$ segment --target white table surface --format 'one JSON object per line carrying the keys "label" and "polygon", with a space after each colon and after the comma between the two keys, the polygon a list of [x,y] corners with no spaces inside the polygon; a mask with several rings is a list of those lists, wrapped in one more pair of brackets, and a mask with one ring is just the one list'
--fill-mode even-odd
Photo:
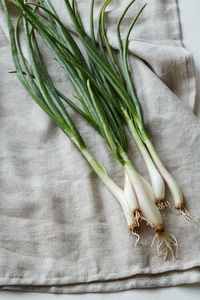
{"label": "white table surface", "polygon": [[[155,300],[160,299],[164,300],[168,299],[173,300],[188,300],[192,299],[193,300],[200,299],[200,284],[195,286],[186,286],[166,288],[152,289],[138,289],[132,290],[125,292],[113,293],[103,294],[105,293],[97,294],[66,295],[52,294],[28,293],[11,292],[9,291],[0,292],[0,300],[19,300],[17,299],[24,300],[53,300],[57,299],[76,300],[91,300],[108,300],[106,299],[112,300],[116,299],[121,300],[128,300],[135,299],[139,298],[143,300]],[[200,20],[200,0],[178,0],[179,6],[179,11],[181,20],[182,30],[182,35],[184,46],[188,49],[193,53],[196,71],[197,79],[197,96],[196,111],[200,117]]]}

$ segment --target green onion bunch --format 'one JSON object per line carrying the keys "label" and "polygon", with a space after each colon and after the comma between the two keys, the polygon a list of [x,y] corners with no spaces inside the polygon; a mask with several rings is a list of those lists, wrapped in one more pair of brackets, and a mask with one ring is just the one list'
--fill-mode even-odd
{"label": "green onion bunch", "polygon": [[[162,163],[147,133],[139,100],[137,96],[128,62],[128,44],[131,31],[145,6],[143,6],[131,23],[125,39],[122,41],[120,30],[121,24],[128,10],[135,1],[131,1],[122,14],[116,26],[120,56],[120,64],[118,63],[114,53],[111,48],[106,34],[105,11],[111,0],[106,0],[101,7],[96,31],[94,25],[93,14],[95,7],[94,0],[91,0],[90,27],[90,36],[86,33],[79,14],[77,4],[75,0],[70,1],[64,0],[67,13],[73,24],[73,28],[84,48],[87,59],[81,50],[70,32],[61,21],[53,6],[49,0],[30,2],[23,0],[9,0],[19,12],[19,18],[13,30],[13,28],[5,0],[2,1],[9,29],[11,49],[17,77],[33,99],[71,140],[80,151],[92,168],[119,202],[130,230],[139,241],[139,231],[140,221],[144,220],[154,229],[157,242],[158,255],[163,255],[164,259],[171,258],[175,259],[178,245],[175,237],[166,231],[164,225],[160,210],[169,206],[169,202],[165,200],[165,182],[171,193],[175,206],[188,222],[197,220],[190,215],[183,205],[183,195],[178,184]],[[123,167],[125,181],[123,190],[115,183],[107,173],[102,163],[98,162],[88,148],[69,115],[67,111],[67,106],[63,104],[66,103],[85,119],[103,138],[119,164]],[[48,72],[37,42],[37,36],[40,36],[55,58],[67,75],[75,91],[75,100],[70,99],[55,87]],[[128,153],[127,137],[125,132],[124,125],[128,128],[142,156],[151,180],[151,184],[137,171]],[[29,54],[30,66],[28,65],[23,53],[19,37],[19,32],[22,25]]]}

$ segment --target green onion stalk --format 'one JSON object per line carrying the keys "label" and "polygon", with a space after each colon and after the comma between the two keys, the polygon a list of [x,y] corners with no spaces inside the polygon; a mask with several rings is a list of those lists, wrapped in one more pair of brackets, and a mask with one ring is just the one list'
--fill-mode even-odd
{"label": "green onion stalk", "polygon": [[[158,241],[157,248],[159,255],[163,253],[165,259],[170,255],[175,259],[174,249],[177,250],[177,242],[175,238],[172,234],[166,232],[160,212],[154,201],[155,196],[151,186],[136,170],[129,158],[127,152],[123,127],[118,118],[118,113],[122,111],[121,105],[125,107],[130,115],[129,109],[137,122],[137,127],[140,125],[137,111],[130,101],[124,100],[130,98],[128,93],[125,88],[115,81],[117,77],[108,63],[102,58],[93,41],[85,36],[85,32],[83,37],[90,46],[88,53],[90,60],[90,66],[88,67],[87,63],[69,32],[61,22],[57,16],[52,6],[49,1],[45,1],[48,6],[43,6],[39,0],[38,4],[21,1],[11,1],[20,12],[23,20],[26,38],[33,75],[30,71],[23,56],[18,37],[19,33],[19,21],[16,27],[14,35],[9,15],[4,0],[2,0],[8,23],[12,53],[17,75],[23,85],[32,97],[40,106],[54,121],[64,132],[79,149],[92,168],[120,203],[125,214],[128,225],[132,230],[134,234],[138,225],[138,219],[135,212],[140,213],[141,217],[155,230]],[[61,98],[65,101],[85,118],[99,133],[103,137],[117,159],[123,167],[126,175],[124,191],[121,190],[107,174],[102,164],[98,163],[89,151],[62,103]],[[53,85],[41,56],[33,28],[35,29],[47,45],[68,76],[76,92],[76,97],[82,105],[83,110],[76,106],[74,102],[57,90]],[[81,21],[74,0],[71,7],[68,1],[65,1],[67,6],[76,22],[77,28],[82,29]],[[121,96],[126,103],[126,106],[118,101],[107,101],[109,93],[113,93],[113,90]],[[45,13],[47,18],[42,17],[29,7],[30,4],[38,8],[42,8]],[[97,65],[90,53],[95,52],[100,65]],[[111,76],[111,82],[108,80],[107,71]],[[28,23],[33,27],[29,32]],[[103,80],[104,86],[98,84]],[[95,72],[96,65],[100,70]],[[120,136],[117,129],[121,129]]]}

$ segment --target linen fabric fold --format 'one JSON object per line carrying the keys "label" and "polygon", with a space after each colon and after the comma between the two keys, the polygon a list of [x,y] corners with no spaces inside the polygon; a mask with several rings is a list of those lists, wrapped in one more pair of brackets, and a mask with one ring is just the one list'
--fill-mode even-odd
{"label": "linen fabric fold", "polygon": [[[1,4],[0,9],[0,153],[1,163],[0,186],[0,289],[41,292],[78,293],[85,292],[109,292],[129,289],[170,286],[200,282],[200,230],[198,226],[189,226],[181,216],[177,216],[175,211],[165,210],[163,216],[166,229],[177,237],[179,245],[179,256],[175,262],[163,260],[157,256],[156,246],[150,247],[154,232],[143,223],[141,227],[141,240],[135,248],[135,240],[128,228],[119,204],[100,181],[74,146],[59,129],[32,100],[20,84],[14,74],[8,74],[14,68],[11,56],[7,26]],[[129,50],[129,59],[138,96],[141,101],[144,114],[144,120],[156,149],[167,168],[181,185],[188,210],[195,215],[199,213],[200,171],[200,119],[194,114],[195,94],[195,79],[192,55],[182,45],[177,2],[173,0],[149,0],[130,37]],[[98,160],[104,164],[108,172],[122,188],[125,179],[122,170],[102,138],[80,117],[70,109],[70,114],[91,151]],[[55,61],[45,45],[41,43],[41,50],[45,56],[49,71],[54,82],[70,98],[74,91],[64,73]],[[113,0],[109,5],[106,14],[108,39],[112,47],[117,51],[116,23],[128,1]],[[131,157],[139,171],[148,179],[147,171],[135,144],[130,137],[129,142]],[[143,4],[142,0],[136,2],[127,14],[122,27],[123,39],[132,20]],[[89,0],[78,1],[77,5],[84,25],[89,33]],[[72,29],[71,22],[64,6],[64,1],[52,1],[64,24]],[[95,4],[95,24],[97,23],[98,13],[104,0],[97,0]],[[9,11],[13,19],[17,19],[17,13],[9,3]],[[168,192],[166,196],[169,201],[170,197]]]}

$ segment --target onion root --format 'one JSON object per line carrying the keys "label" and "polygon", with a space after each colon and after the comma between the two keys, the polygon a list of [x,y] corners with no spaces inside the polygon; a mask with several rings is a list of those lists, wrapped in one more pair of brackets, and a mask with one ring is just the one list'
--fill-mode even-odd
{"label": "onion root", "polygon": [[192,224],[190,223],[195,223],[199,225],[200,225],[200,218],[197,216],[193,216],[195,215],[190,214],[183,204],[180,205],[175,207],[184,218],[185,221],[190,225]]}
{"label": "onion root", "polygon": [[163,199],[159,200],[157,199],[155,203],[156,203],[157,207],[161,210],[165,209],[166,208],[170,208],[170,202]]}
{"label": "onion root", "polygon": [[174,235],[165,231],[156,233],[151,244],[151,248],[152,247],[155,241],[156,238],[157,240],[157,252],[158,256],[164,256],[164,260],[171,259],[171,257],[173,261],[175,261],[177,257],[178,247],[178,243]]}

